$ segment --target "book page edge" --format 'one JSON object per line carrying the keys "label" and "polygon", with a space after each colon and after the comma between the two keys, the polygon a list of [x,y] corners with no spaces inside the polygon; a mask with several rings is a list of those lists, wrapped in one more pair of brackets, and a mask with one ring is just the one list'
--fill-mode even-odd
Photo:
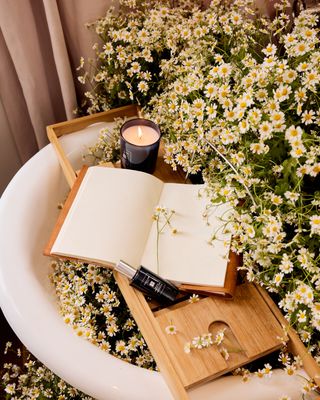
{"label": "book page edge", "polygon": [[74,185],[69,193],[67,198],[61,211],[56,222],[49,239],[42,253],[46,256],[52,256],[52,248],[58,236],[63,224],[66,217],[79,190],[82,182],[89,167],[86,165],[82,167],[80,172]]}

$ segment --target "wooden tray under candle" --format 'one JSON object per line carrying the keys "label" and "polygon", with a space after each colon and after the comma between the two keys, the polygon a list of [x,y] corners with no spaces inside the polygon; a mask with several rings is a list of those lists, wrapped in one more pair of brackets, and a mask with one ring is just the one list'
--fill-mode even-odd
{"label": "wooden tray under candle", "polygon": [[[127,278],[115,272],[115,278],[128,305],[175,399],[188,399],[187,389],[217,377],[275,350],[283,345],[280,337],[287,341],[292,353],[301,357],[304,368],[320,387],[320,369],[303,344],[296,333],[289,325],[266,291],[260,287],[253,284],[245,284],[238,286],[234,300],[229,300],[219,296],[202,296],[198,303],[190,303],[186,300],[172,306],[163,308],[154,308],[152,303],[147,302],[143,294],[130,286]],[[103,121],[111,122],[118,117],[133,117],[139,115],[139,108],[135,106],[128,106],[53,125],[47,127],[48,136],[56,151],[60,163],[68,183],[71,188],[77,177],[59,142],[58,137],[81,129],[91,124]],[[192,349],[188,355],[184,350],[184,345],[194,337],[210,332],[213,336],[222,327],[226,328],[224,344],[229,350],[230,357],[225,361],[215,345],[198,350]],[[175,173],[164,162],[160,154],[155,175],[167,182],[185,182],[183,174]],[[168,335],[164,329],[171,324],[176,326],[178,332],[174,335]]]}

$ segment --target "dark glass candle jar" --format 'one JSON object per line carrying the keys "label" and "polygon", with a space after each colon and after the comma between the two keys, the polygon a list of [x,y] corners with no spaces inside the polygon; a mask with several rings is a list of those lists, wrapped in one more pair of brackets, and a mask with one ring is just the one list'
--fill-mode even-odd
{"label": "dark glass candle jar", "polygon": [[131,169],[149,173],[152,174],[155,170],[161,134],[158,126],[153,122],[149,120],[141,118],[138,118],[129,120],[123,124],[120,130],[120,141],[121,163],[121,168]]}

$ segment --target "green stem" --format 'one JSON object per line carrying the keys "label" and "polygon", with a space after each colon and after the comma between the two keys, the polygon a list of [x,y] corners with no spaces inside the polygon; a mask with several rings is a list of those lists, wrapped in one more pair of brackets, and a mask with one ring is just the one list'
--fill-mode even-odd
{"label": "green stem", "polygon": [[159,219],[157,219],[157,237],[156,248],[157,264],[157,269],[159,272],[159,238],[160,234],[159,229]]}

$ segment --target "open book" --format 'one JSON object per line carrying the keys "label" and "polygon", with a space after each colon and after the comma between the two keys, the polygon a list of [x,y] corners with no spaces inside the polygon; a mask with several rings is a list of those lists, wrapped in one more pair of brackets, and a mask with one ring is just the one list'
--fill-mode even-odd
{"label": "open book", "polygon": [[[207,292],[219,292],[232,296],[235,288],[238,257],[229,251],[231,235],[223,232],[224,221],[230,211],[230,205],[221,205],[215,208],[205,220],[203,216],[208,200],[205,196],[198,196],[203,185],[195,185],[171,183],[165,183],[152,175],[132,170],[93,166],[82,170],[63,208],[44,253],[44,254],[63,258],[75,259],[112,267],[121,259],[136,268],[142,265],[166,279],[173,281],[183,289]],[[153,218],[157,205],[174,211],[170,219],[170,224],[177,231],[174,235],[169,225],[165,223],[161,213],[158,222]],[[209,241],[213,233],[219,228],[219,240],[210,245]]]}

